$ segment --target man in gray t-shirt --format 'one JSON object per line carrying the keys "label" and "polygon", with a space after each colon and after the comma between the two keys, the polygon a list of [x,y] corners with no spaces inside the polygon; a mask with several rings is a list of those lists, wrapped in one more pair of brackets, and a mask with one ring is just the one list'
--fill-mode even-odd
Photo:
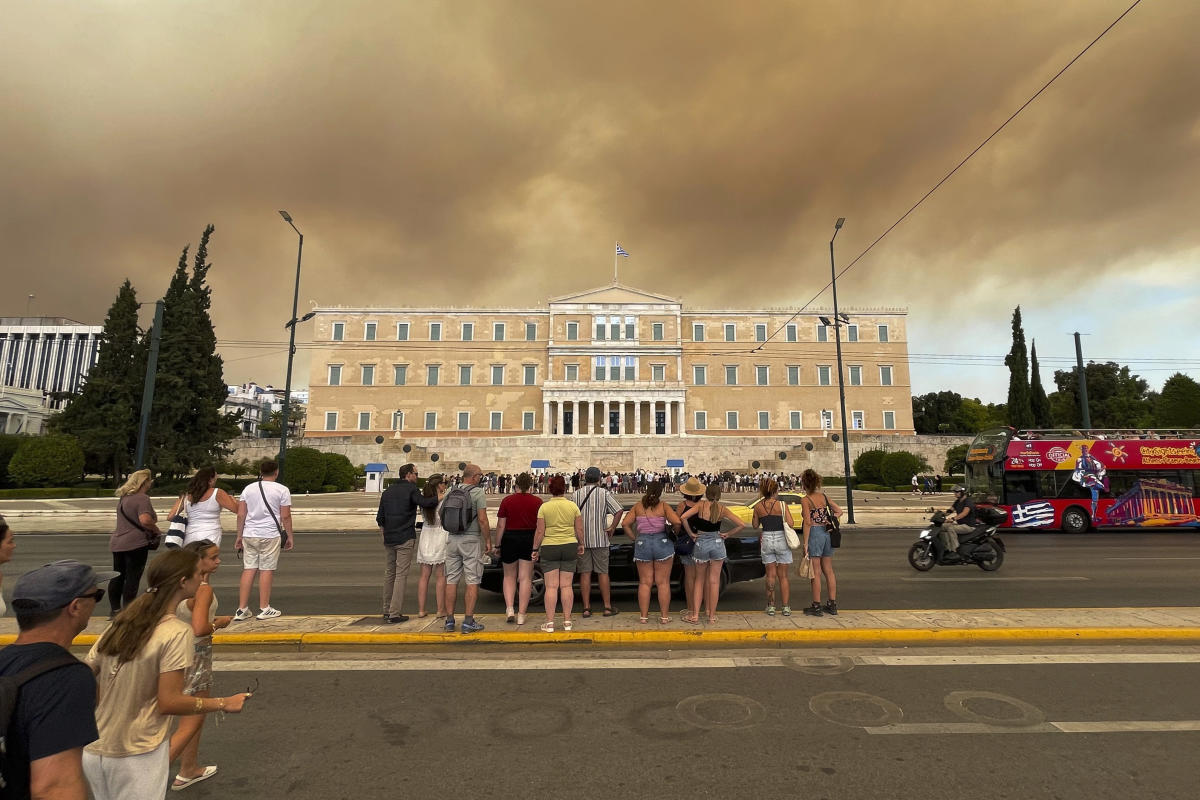
{"label": "man in gray t-shirt", "polygon": [[455,630],[454,612],[457,596],[458,583],[466,582],[464,616],[461,628],[462,633],[471,633],[483,630],[484,626],[473,618],[483,571],[482,554],[492,552],[491,533],[487,510],[486,491],[481,487],[482,471],[477,465],[467,464],[462,475],[462,486],[469,488],[471,501],[475,514],[463,532],[448,534],[445,563],[447,616],[443,628],[448,633]]}
{"label": "man in gray t-shirt", "polygon": [[[578,561],[577,570],[580,574],[581,599],[583,607],[582,617],[591,617],[590,602],[591,575],[594,571],[597,575],[604,609],[603,616],[612,616],[618,612],[612,605],[609,572],[609,556],[611,539],[625,512],[615,495],[600,485],[601,471],[593,465],[585,473],[585,485],[573,493],[572,500],[580,509],[584,527],[585,549]],[[608,522],[609,514],[613,518]]]}

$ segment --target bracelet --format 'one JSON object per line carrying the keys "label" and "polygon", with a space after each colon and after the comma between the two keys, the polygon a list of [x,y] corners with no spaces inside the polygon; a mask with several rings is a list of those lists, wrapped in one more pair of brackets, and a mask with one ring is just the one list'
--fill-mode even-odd
{"label": "bracelet", "polygon": [[203,703],[203,699],[198,696],[195,699],[195,713],[198,714],[204,713]]}
{"label": "bracelet", "polygon": [[223,711],[225,710],[225,699],[225,697],[218,698],[218,710]]}

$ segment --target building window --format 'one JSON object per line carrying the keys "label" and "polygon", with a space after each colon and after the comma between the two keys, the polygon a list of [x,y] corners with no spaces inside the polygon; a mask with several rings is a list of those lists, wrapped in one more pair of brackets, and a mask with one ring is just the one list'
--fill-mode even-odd
{"label": "building window", "polygon": [[862,386],[862,369],[861,365],[851,365],[848,367],[849,377],[849,384],[853,386]]}
{"label": "building window", "polygon": [[888,325],[884,324],[877,326],[878,336],[878,341],[882,343],[886,343],[890,342]]}
{"label": "building window", "polygon": [[502,412],[496,411],[492,411],[490,414],[490,423],[489,427],[491,431],[500,431],[502,428]]}
{"label": "building window", "polygon": [[738,412],[734,411],[728,411],[726,415],[727,417],[726,422],[728,430],[738,430]]}
{"label": "building window", "polygon": [[755,324],[755,340],[759,342],[765,342],[767,338],[767,326],[764,324]]}
{"label": "building window", "polygon": [[700,342],[705,341],[704,325],[701,323],[693,323],[693,341]]}
{"label": "building window", "polygon": [[364,337],[365,341],[375,341],[376,337],[377,323],[373,322],[367,322],[365,325]]}
{"label": "building window", "polygon": [[854,324],[847,325],[847,342],[859,342],[858,330],[858,326]]}
{"label": "building window", "polygon": [[533,411],[524,411],[522,417],[522,422],[523,430],[528,431],[534,431],[535,415]]}
{"label": "building window", "polygon": [[664,324],[660,322],[652,323],[652,339],[655,341],[663,341],[664,337]]}
{"label": "building window", "polygon": [[883,426],[885,430],[895,430],[895,411],[887,410],[883,412]]}
{"label": "building window", "polygon": [[800,381],[800,367],[797,365],[790,365],[787,367],[788,385],[793,386],[798,386]]}
{"label": "building window", "polygon": [[797,325],[793,323],[789,323],[786,327],[786,332],[785,334],[787,342],[797,342]]}
{"label": "building window", "polygon": [[459,385],[466,386],[471,385],[472,379],[472,365],[459,365]]}
{"label": "building window", "polygon": [[599,341],[604,341],[606,338],[607,327],[606,329],[606,321],[604,317],[595,317],[595,339]]}
{"label": "building window", "polygon": [[693,385],[700,386],[706,385],[706,366],[702,365],[694,365],[693,370],[694,374]]}
{"label": "building window", "polygon": [[341,322],[335,322],[332,326],[332,341],[344,341],[345,323]]}
{"label": "building window", "polygon": [[398,410],[393,412],[392,419],[392,429],[395,431],[403,431],[404,412]]}
{"label": "building window", "polygon": [[506,327],[505,323],[494,323],[493,328],[493,337],[494,341],[504,341],[506,334]]}
{"label": "building window", "polygon": [[397,323],[397,341],[407,341],[409,338],[409,323],[405,322]]}
{"label": "building window", "polygon": [[371,416],[370,412],[359,412],[358,417],[358,430],[371,430],[370,421]]}
{"label": "building window", "polygon": [[439,375],[440,367],[437,365],[427,366],[427,386],[435,386],[439,385]]}
{"label": "building window", "polygon": [[440,341],[442,337],[442,325],[438,322],[430,323],[429,328],[429,337],[430,341]]}
{"label": "building window", "polygon": [[426,431],[431,431],[436,430],[437,418],[437,413],[433,411],[426,411],[424,417],[424,427]]}
{"label": "building window", "polygon": [[341,386],[341,377],[342,365],[330,365],[328,368],[328,386]]}
{"label": "building window", "polygon": [[474,323],[463,323],[461,327],[461,333],[462,341],[473,341],[474,327]]}
{"label": "building window", "polygon": [[823,430],[831,430],[833,427],[833,411],[828,409],[823,409],[821,412],[821,425]]}
{"label": "building window", "polygon": [[828,326],[822,325],[818,325],[816,329],[817,337],[817,342],[829,342],[828,330]]}
{"label": "building window", "polygon": [[609,338],[615,341],[621,339],[621,326],[622,318],[618,316],[609,317]]}
{"label": "building window", "polygon": [[608,358],[609,374],[609,379],[615,381],[620,380],[621,376],[621,358],[618,356],[613,356]]}
{"label": "building window", "polygon": [[879,367],[880,373],[880,386],[893,386],[893,379],[892,366],[888,365],[884,365]]}
{"label": "building window", "polygon": [[789,420],[790,428],[794,430],[798,430],[802,429],[802,411],[789,411]]}
{"label": "building window", "polygon": [[624,318],[625,332],[625,340],[636,340],[635,317],[628,316]]}
{"label": "building window", "polygon": [[605,367],[605,359],[601,356],[594,357],[594,379],[597,381],[604,381],[606,376]]}
{"label": "building window", "polygon": [[756,378],[756,385],[763,386],[769,385],[769,370],[768,366],[762,365],[755,366]]}
{"label": "building window", "polygon": [[726,385],[734,386],[738,384],[737,366],[729,365],[725,365],[725,381]]}
{"label": "building window", "polygon": [[636,381],[636,362],[635,358],[631,356],[625,357],[624,370],[624,379],[627,381]]}
{"label": "building window", "polygon": [[703,411],[696,411],[694,414],[694,428],[697,430],[707,430],[707,414]]}
{"label": "building window", "polygon": [[462,431],[468,431],[470,428],[470,412],[461,411],[457,413],[457,430]]}
{"label": "building window", "polygon": [[860,430],[864,428],[864,411],[851,411],[851,428]]}
{"label": "building window", "polygon": [[827,365],[822,365],[817,367],[818,373],[818,385],[823,386],[827,386],[831,385],[831,367]]}
{"label": "building window", "polygon": [[566,337],[568,341],[578,341],[578,334],[579,326],[578,322],[571,321],[567,323],[566,330]]}
{"label": "building window", "polygon": [[736,329],[734,324],[728,323],[724,325],[724,340],[727,342],[731,342],[736,341]]}
{"label": "building window", "polygon": [[536,323],[525,323],[525,337],[527,341],[535,341],[537,337],[537,327]]}
{"label": "building window", "polygon": [[394,365],[394,385],[399,386],[406,385],[407,365]]}
{"label": "building window", "polygon": [[656,382],[665,382],[665,365],[659,364],[651,366],[652,372],[652,380]]}
{"label": "building window", "polygon": [[570,381],[578,381],[578,372],[579,366],[576,364],[565,365],[565,380]]}
{"label": "building window", "polygon": [[769,412],[765,411],[758,411],[758,426],[760,430],[770,430]]}
{"label": "building window", "polygon": [[493,365],[491,368],[491,385],[504,385],[504,366],[500,365]]}
{"label": "building window", "polygon": [[536,377],[536,365],[523,365],[523,381],[524,385],[529,386],[535,385]]}
{"label": "building window", "polygon": [[338,421],[338,412],[325,412],[325,430],[332,431],[337,429]]}
{"label": "building window", "polygon": [[362,386],[374,386],[374,377],[375,367],[372,365],[362,365]]}

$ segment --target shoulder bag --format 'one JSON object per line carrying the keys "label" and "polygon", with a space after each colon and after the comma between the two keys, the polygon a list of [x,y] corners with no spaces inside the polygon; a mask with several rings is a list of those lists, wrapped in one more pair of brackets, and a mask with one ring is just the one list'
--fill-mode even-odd
{"label": "shoulder bag", "polygon": [[788,523],[786,512],[786,506],[782,501],[777,499],[780,506],[780,513],[783,530],[788,547],[793,550],[798,550],[802,545],[801,540],[793,526]]}
{"label": "shoulder bag", "polygon": [[168,530],[164,538],[164,544],[169,549],[177,549],[182,548],[185,539],[188,522],[188,517],[186,513],[186,494],[180,497],[177,512],[170,517]]}
{"label": "shoulder bag", "polygon": [[827,530],[829,534],[832,548],[836,549],[841,547],[841,535],[840,522],[838,516],[834,514],[826,496],[826,506]]}
{"label": "shoulder bag", "polygon": [[118,511],[127,521],[138,529],[142,531],[146,539],[146,545],[148,549],[152,551],[157,550],[162,542],[162,535],[154,532],[144,527],[139,520],[132,518],[125,510],[123,506],[124,498],[118,501]]}
{"label": "shoulder bag", "polygon": [[281,539],[281,546],[286,546],[289,541],[288,533],[281,524],[266,496],[261,479],[258,484],[263,501],[276,527]]}

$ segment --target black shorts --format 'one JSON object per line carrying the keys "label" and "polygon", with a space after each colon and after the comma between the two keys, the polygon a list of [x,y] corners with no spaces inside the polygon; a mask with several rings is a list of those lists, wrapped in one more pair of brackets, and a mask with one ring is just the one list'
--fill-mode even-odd
{"label": "black shorts", "polygon": [[532,561],[532,548],[534,536],[534,531],[506,530],[503,535],[500,545],[500,556],[502,563],[513,563],[519,560]]}

